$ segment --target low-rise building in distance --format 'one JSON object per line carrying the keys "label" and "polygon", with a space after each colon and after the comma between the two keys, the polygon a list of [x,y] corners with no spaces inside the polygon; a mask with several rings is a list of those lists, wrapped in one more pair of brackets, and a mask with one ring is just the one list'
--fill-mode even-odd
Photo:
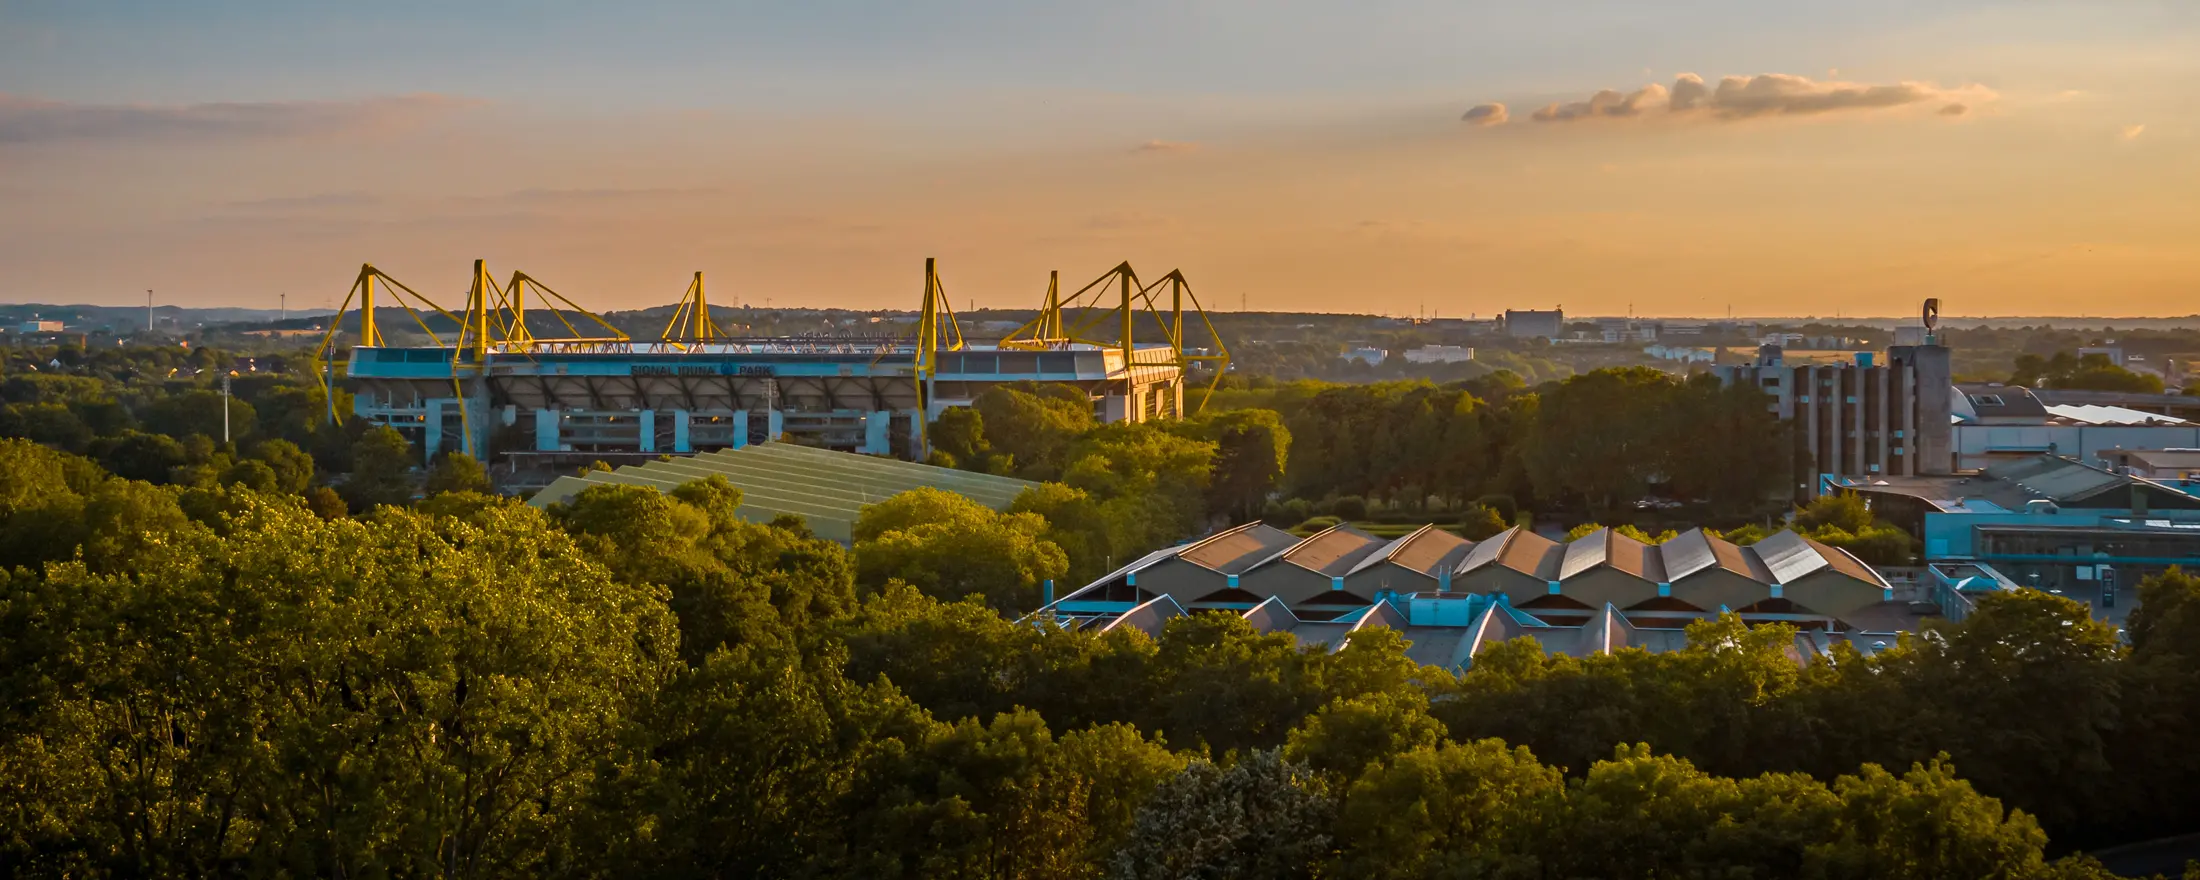
{"label": "low-rise building in distance", "polygon": [[1544,310],[1508,310],[1504,314],[1504,325],[1508,335],[1518,338],[1533,338],[1556,339],[1563,335],[1565,330],[1565,317],[1562,309]]}
{"label": "low-rise building in distance", "polygon": [[1431,344],[1407,350],[1403,353],[1403,357],[1408,363],[1419,364],[1442,363],[1460,363],[1474,360],[1474,349],[1468,346]]}

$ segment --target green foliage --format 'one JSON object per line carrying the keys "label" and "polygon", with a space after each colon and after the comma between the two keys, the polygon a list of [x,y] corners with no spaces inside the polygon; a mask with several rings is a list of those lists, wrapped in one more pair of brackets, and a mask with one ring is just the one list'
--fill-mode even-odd
{"label": "green foliage", "polygon": [[1072,440],[1095,426],[1091,402],[1078,390],[1066,386],[1021,384],[995,386],[972,401],[988,448],[1008,457],[1017,465],[1019,477],[1044,480],[1057,478],[1067,463],[1063,456]]}
{"label": "green foliage", "polygon": [[1042,537],[1063,550],[1067,564],[1064,586],[1085,584],[1107,573],[1114,558],[1130,558],[1143,550],[1128,546],[1119,554],[1114,544],[1106,507],[1087,492],[1058,483],[1043,483],[1024,491],[1012,503],[1008,511],[1013,514],[1030,513],[1042,517],[1048,525]]}
{"label": "green foliage", "polygon": [[[1612,532],[1649,544],[1662,544],[1678,536],[1677,532],[1668,530],[1655,534],[1651,534],[1632,524],[1624,524],[1611,527]],[[1594,522],[1577,525],[1567,533],[1566,540],[1571,541],[1578,540],[1606,527]]]}
{"label": "green foliage", "polygon": [[1479,541],[1495,536],[1510,527],[1511,523],[1492,507],[1477,503],[1469,506],[1461,513],[1458,522],[1459,534],[1468,540]]}
{"label": "green foliage", "polygon": [[720,476],[683,485],[668,495],[646,487],[622,485],[593,486],[548,511],[589,555],[625,581],[662,585],[680,624],[682,653],[693,663],[721,646],[786,643],[804,628],[846,612],[854,606],[852,565],[836,544],[779,528],[746,522],[737,517],[741,494]]}
{"label": "green foliage", "polygon": [[428,470],[423,489],[425,494],[432,496],[455,492],[492,493],[494,489],[486,469],[480,462],[470,455],[460,452],[447,452],[437,458]]}
{"label": "green foliage", "polygon": [[902,493],[864,510],[855,526],[858,583],[871,590],[883,590],[890,581],[906,582],[932,597],[952,601],[975,595],[1001,610],[1029,610],[1038,606],[1043,581],[1060,579],[1068,572],[1068,560],[1061,548],[1045,538],[1050,523],[1035,513],[998,513],[961,495],[929,487]]}
{"label": "green foliage", "polygon": [[2106,354],[2089,354],[2079,357],[2068,351],[2061,351],[2046,359],[2030,353],[2017,356],[2010,384],[2071,390],[2085,390],[2159,394],[2166,390],[2162,378],[2152,373],[2138,373],[2116,365]]}
{"label": "green foliage", "polygon": [[[973,583],[1024,577],[962,556],[1030,557],[1001,541],[1104,533],[1111,499],[1059,484],[1039,487],[1005,515],[943,493],[898,496],[866,516],[856,557],[902,541],[931,555],[902,569],[940,579],[915,587],[886,576],[858,603],[852,554],[796,527],[741,520],[741,492],[721,478],[676,487],[594,486],[548,511],[464,490],[348,518],[323,487],[254,489],[302,454],[264,441],[240,461],[201,438],[181,445],[191,468],[250,476],[186,488],[113,478],[83,459],[15,438],[0,443],[0,681],[0,873],[9,876],[467,876],[1456,877],[2105,877],[2089,861],[2046,862],[2047,830],[2075,849],[2170,833],[2200,820],[2189,793],[2200,780],[2200,580],[2176,571],[2140,584],[2127,645],[2079,604],[2027,590],[1983,596],[1963,624],[1941,623],[1866,657],[1838,642],[1832,663],[1797,664],[1795,629],[1723,617],[1691,625],[1685,650],[1560,656],[1524,639],[1483,652],[1463,675],[1416,665],[1400,630],[1366,627],[1333,652],[1219,613],[1173,618],[1157,637],[1004,616]],[[1805,514],[1821,531],[1857,525],[1852,511],[1833,502]],[[1106,438],[1093,448],[1176,448],[1141,437]]]}
{"label": "green foliage", "polygon": [[1328,501],[1319,506],[1329,514],[1345,522],[1366,520],[1368,514],[1368,506],[1366,500],[1358,496],[1342,496]]}
{"label": "green foliage", "polygon": [[1412,878],[1458,876],[1507,876],[1531,867],[1526,857],[1544,845],[1544,818],[1560,811],[1566,787],[1559,770],[1539,764],[1526,748],[1509,748],[1499,740],[1487,739],[1465,743],[1429,743],[1398,751],[1353,781],[1338,822],[1338,834],[1345,847],[1339,862],[1343,875],[1377,878]]}
{"label": "green foliage", "polygon": [[1270,409],[1239,409],[1206,415],[1178,424],[1175,432],[1215,445],[1208,489],[1207,509],[1228,514],[1238,521],[1253,520],[1285,474],[1292,437],[1279,414]]}
{"label": "green foliage", "polygon": [[[1768,413],[1762,393],[1748,386],[1723,387],[1708,376],[1685,382],[1647,367],[1595,371],[1570,378],[1540,395],[1523,459],[1540,497],[1580,499],[1593,516],[1606,517],[1647,492],[1655,478],[1664,478],[1681,496],[1702,498],[1721,510],[1748,510],[1760,505],[1767,494],[1786,481],[1789,446],[1785,426]],[[1717,443],[1703,443],[1705,435],[1723,438]]]}
{"label": "green foliage", "polygon": [[655,690],[675,639],[660,593],[612,580],[531,509],[509,508],[479,525],[391,511],[370,521],[324,521],[288,504],[248,500],[221,536],[176,518],[134,526],[145,539],[127,566],[108,572],[67,562],[6,582],[0,648],[10,722],[0,758],[17,795],[36,793],[0,832],[0,861],[36,854],[43,870],[150,875],[303,871],[320,874],[533,872],[558,865],[595,785],[593,768],[616,746],[640,695]]}
{"label": "green foliage", "polygon": [[1109,877],[1119,880],[1171,880],[1186,877],[1275,878],[1311,877],[1314,861],[1327,850],[1335,806],[1309,771],[1268,750],[1250,753],[1227,769],[1196,759],[1179,774],[1159,786],[1138,813],[1130,842],[1116,854]]}
{"label": "green foliage", "polygon": [[1874,518],[1861,496],[1851,491],[1821,496],[1797,512],[1794,525],[1800,534],[1828,545],[1846,550],[1865,562],[1877,566],[1909,565],[1914,555],[1915,543],[1908,533],[1897,527]]}
{"label": "green foliage", "polygon": [[1316,713],[1289,734],[1284,751],[1286,758],[1304,764],[1340,788],[1369,766],[1389,756],[1436,745],[1445,735],[1444,725],[1428,714],[1426,697],[1420,694],[1379,692],[1351,697],[1341,697]]}
{"label": "green foliage", "polygon": [[366,430],[353,444],[351,455],[354,466],[351,474],[338,489],[354,511],[362,512],[379,505],[401,506],[410,501],[414,494],[413,468],[417,460],[409,442],[395,430],[382,425]]}
{"label": "green foliage", "polygon": [[953,407],[944,411],[926,429],[926,437],[936,456],[946,456],[943,466],[956,467],[972,466],[973,470],[983,470],[984,457],[990,448],[985,439],[982,415],[975,408]]}

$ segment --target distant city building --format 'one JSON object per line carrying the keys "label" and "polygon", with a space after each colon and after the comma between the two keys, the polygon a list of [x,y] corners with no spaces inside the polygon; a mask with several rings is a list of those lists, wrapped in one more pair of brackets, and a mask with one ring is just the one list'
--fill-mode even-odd
{"label": "distant city building", "polygon": [[1675,361],[1685,363],[1714,363],[1716,358],[1716,350],[1708,348],[1665,344],[1647,345],[1643,350],[1645,355],[1658,360]]}
{"label": "distant city building", "polygon": [[1657,324],[1639,322],[1629,319],[1614,319],[1606,318],[1597,321],[1602,341],[1615,344],[1624,343],[1651,342],[1658,338],[1659,328]]}
{"label": "distant city building", "polygon": [[1546,311],[1530,310],[1507,310],[1504,315],[1504,323],[1507,334],[1517,338],[1534,338],[1557,339],[1563,334],[1565,327],[1563,310],[1555,309]]}
{"label": "distant city building", "polygon": [[19,332],[24,334],[53,333],[63,332],[65,328],[65,323],[61,321],[41,320],[24,321],[19,327]]}
{"label": "distant city building", "polygon": [[1474,351],[1472,347],[1452,345],[1427,345],[1405,351],[1402,356],[1409,363],[1418,364],[1467,362],[1474,360]]}
{"label": "distant city building", "polygon": [[2112,449],[2100,451],[2099,457],[2105,464],[2127,475],[2166,482],[2174,481],[2180,489],[2189,493],[2200,493],[2200,469],[2200,447],[2159,449]]}
{"label": "distant city building", "polygon": [[1386,350],[1366,347],[1351,349],[1339,356],[1344,361],[1359,361],[1371,366],[1377,366],[1384,362],[1390,353]]}
{"label": "distant city building", "polygon": [[2126,357],[2120,346],[2089,346],[2077,349],[2077,355],[2081,360],[2088,355],[2102,355],[2108,358],[2110,362],[2119,367],[2126,367]]}
{"label": "distant city building", "polygon": [[1487,336],[1502,335],[1504,331],[1503,322],[1498,318],[1484,319],[1471,317],[1466,319],[1456,318],[1435,318],[1428,322],[1433,329],[1462,332],[1468,336]]}
{"label": "distant city building", "polygon": [[[1769,406],[1783,420],[1795,423],[1795,443],[1816,474],[1851,476],[1949,474],[1954,464],[1951,433],[1952,385],[1949,349],[1941,345],[1899,346],[1889,350],[1886,364],[1878,364],[1872,353],[1859,353],[1852,362],[1788,366],[1779,347],[1766,345],[1754,365],[1714,367],[1714,372],[1727,384],[1748,383],[1774,398]],[[1811,496],[1819,491],[1817,479],[1798,487]]]}

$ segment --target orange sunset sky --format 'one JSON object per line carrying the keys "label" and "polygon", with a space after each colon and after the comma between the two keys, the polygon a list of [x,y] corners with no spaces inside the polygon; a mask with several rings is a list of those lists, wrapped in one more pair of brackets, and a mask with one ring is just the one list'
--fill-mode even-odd
{"label": "orange sunset sky", "polygon": [[717,302],[913,308],[925,256],[937,256],[958,307],[1035,305],[1050,268],[1080,282],[1127,258],[1149,275],[1181,267],[1204,297],[1225,308],[1461,315],[1561,304],[1575,314],[1897,315],[1936,295],[1957,315],[2184,315],[2200,309],[2200,5],[2185,2],[1497,3],[1422,0],[1149,2],[477,3],[101,3],[0,1],[0,300],[132,304],[150,287],[177,305],[333,306],[365,260],[431,295],[456,301],[472,258],[526,271],[589,306],[614,310],[675,301],[693,270],[708,271]]}

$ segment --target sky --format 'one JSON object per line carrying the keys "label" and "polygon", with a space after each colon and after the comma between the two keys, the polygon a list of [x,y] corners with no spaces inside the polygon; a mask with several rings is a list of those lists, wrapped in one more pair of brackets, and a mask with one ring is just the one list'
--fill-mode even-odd
{"label": "sky", "polygon": [[2187,315],[2200,299],[2200,5],[2182,0],[1668,1],[953,0],[324,2],[0,0],[0,301],[165,304],[334,307],[365,261],[448,305],[461,304],[473,258],[501,276],[518,268],[584,305],[606,310],[670,303],[704,270],[714,303],[914,308],[932,256],[957,307],[1035,307],[1052,269],[1075,287],[1127,259],[1146,278],[1180,269],[1209,307],[1456,316],[1555,306],[1580,315],[1907,315],[1935,295],[1950,315]]}

